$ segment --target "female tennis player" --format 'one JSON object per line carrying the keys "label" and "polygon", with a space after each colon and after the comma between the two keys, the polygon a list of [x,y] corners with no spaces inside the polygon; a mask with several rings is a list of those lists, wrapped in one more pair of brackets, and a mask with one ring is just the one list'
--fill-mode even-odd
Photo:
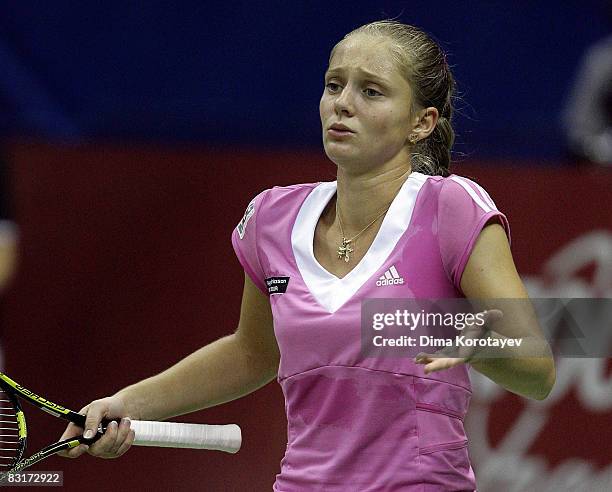
{"label": "female tennis player", "polygon": [[[271,188],[254,197],[232,236],[232,245],[246,273],[240,319],[236,332],[200,349],[166,371],[87,405],[86,432],[93,433],[102,418],[124,418],[88,449],[84,445],[65,454],[73,458],[85,453],[111,459],[124,453],[134,440],[128,419],[163,419],[226,402],[250,393],[277,377],[285,395],[288,424],[288,445],[273,489],[279,491],[473,491],[477,485],[469,460],[463,423],[471,393],[467,364],[509,390],[529,398],[544,399],[550,391],[556,375],[551,357],[474,359],[423,354],[416,358],[364,357],[361,353],[360,324],[361,302],[368,298],[527,298],[527,293],[516,271],[509,247],[509,224],[484,189],[471,180],[448,174],[454,132],[451,125],[454,80],[441,48],[419,29],[393,21],[379,21],[360,27],[344,37],[331,51],[320,108],[325,153],[337,165],[337,181]],[[64,437],[80,432],[69,425]]]}

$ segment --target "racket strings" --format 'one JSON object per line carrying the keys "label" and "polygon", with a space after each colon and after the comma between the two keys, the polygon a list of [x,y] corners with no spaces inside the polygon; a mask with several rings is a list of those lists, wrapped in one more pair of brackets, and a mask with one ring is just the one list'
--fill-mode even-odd
{"label": "racket strings", "polygon": [[21,447],[20,434],[20,429],[15,406],[13,400],[8,397],[4,391],[0,389],[0,469],[12,467],[15,461],[20,454]]}

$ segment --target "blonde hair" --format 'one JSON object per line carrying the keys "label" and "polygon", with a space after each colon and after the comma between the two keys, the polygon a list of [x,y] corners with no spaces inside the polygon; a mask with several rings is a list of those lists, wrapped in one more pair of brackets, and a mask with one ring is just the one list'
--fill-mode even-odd
{"label": "blonde hair", "polygon": [[359,34],[363,34],[388,38],[391,42],[391,53],[401,72],[413,89],[415,106],[409,110],[434,106],[440,115],[435,128],[428,137],[417,142],[411,155],[413,170],[426,174],[447,176],[450,172],[451,152],[455,137],[451,123],[455,90],[455,82],[444,53],[439,45],[428,35],[416,27],[391,20],[381,20],[364,25],[347,34],[331,51],[330,62],[337,47],[342,41]]}

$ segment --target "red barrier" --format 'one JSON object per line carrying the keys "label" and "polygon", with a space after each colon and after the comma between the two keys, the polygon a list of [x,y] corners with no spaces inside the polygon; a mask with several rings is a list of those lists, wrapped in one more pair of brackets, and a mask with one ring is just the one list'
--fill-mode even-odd
{"label": "red barrier", "polygon": [[[186,354],[234,330],[238,319],[243,274],[230,246],[230,234],[252,196],[263,189],[278,184],[334,179],[334,166],[320,153],[237,152],[218,149],[137,148],[16,144],[11,147],[17,218],[22,233],[19,274],[4,299],[2,336],[6,371],[25,385],[74,408],[163,369]],[[552,168],[548,169],[518,168],[470,164],[455,167],[455,173],[476,177],[510,219],[516,263],[532,289],[550,289],[559,285],[583,286],[590,294],[612,297],[609,263],[612,252],[612,216],[606,200],[612,187],[612,173]],[[475,386],[482,390],[475,399],[471,421],[472,451],[481,490],[514,490],[508,486],[494,488],[496,479],[518,478],[537,470],[544,481],[556,479],[570,459],[578,459],[590,479],[610,465],[612,430],[609,370],[589,381],[589,368],[563,361],[561,374],[574,377],[550,403],[531,404],[477,380]],[[237,455],[181,450],[134,449],[117,461],[86,459],[71,462],[55,458],[42,464],[41,470],[65,470],[65,489],[115,490],[270,490],[286,443],[283,397],[276,382],[241,400],[188,416],[184,420],[217,423],[237,422],[243,429],[244,447]],[[62,425],[33,411],[31,450],[60,435]],[[584,264],[575,272],[560,272],[545,266],[568,246],[585,254]],[[608,389],[595,394],[595,404],[579,388],[598,388],[597,384]],[[580,237],[586,242],[571,246]]]}

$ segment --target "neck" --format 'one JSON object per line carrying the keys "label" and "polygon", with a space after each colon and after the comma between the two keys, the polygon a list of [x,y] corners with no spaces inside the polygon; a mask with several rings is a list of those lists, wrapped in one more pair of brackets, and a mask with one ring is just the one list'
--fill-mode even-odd
{"label": "neck", "polygon": [[348,237],[359,232],[365,227],[390,205],[411,172],[411,168],[404,165],[384,170],[361,174],[351,174],[342,168],[338,167],[337,188],[337,199],[342,221],[344,232]]}

